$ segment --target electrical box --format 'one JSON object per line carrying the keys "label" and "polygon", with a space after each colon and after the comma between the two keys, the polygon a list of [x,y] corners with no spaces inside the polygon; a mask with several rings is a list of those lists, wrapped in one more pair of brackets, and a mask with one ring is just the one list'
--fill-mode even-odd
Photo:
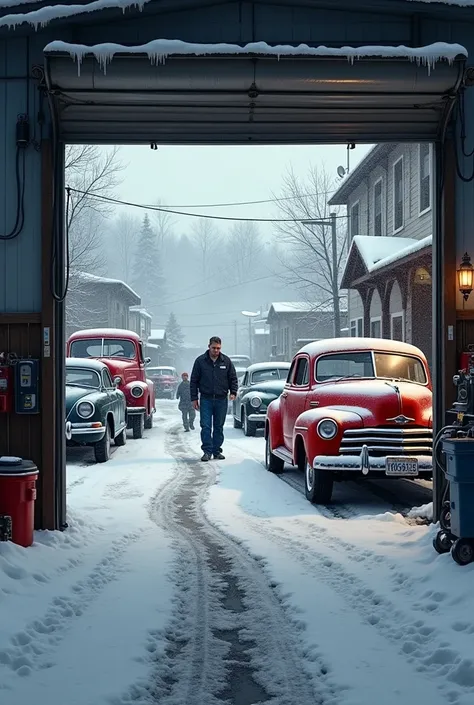
{"label": "electrical box", "polygon": [[39,413],[39,360],[35,359],[19,359],[14,367],[15,371],[15,412],[19,414],[35,414]]}

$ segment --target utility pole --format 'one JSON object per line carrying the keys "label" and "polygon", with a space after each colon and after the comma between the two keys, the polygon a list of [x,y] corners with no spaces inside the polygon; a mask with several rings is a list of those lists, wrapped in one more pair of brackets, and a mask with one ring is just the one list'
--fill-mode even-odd
{"label": "utility pole", "polygon": [[238,321],[234,320],[234,354],[236,354],[238,353],[238,349],[237,338],[238,338],[237,333],[237,322]]}
{"label": "utility pole", "polygon": [[248,320],[249,328],[249,356],[251,363],[252,361],[252,320],[249,316]]}
{"label": "utility pole", "polygon": [[300,221],[303,226],[311,230],[310,226],[317,225],[323,228],[327,226],[331,226],[331,237],[332,243],[331,247],[332,253],[332,271],[331,284],[333,304],[334,322],[334,337],[340,337],[341,335],[339,296],[338,271],[337,231],[337,213],[331,212],[330,218],[318,219],[309,219]]}
{"label": "utility pole", "polygon": [[336,220],[337,214],[334,212],[330,213],[332,241],[332,283],[334,318],[334,331],[335,337],[340,337],[341,330],[340,319],[339,296],[338,273],[338,263],[337,240],[337,225]]}

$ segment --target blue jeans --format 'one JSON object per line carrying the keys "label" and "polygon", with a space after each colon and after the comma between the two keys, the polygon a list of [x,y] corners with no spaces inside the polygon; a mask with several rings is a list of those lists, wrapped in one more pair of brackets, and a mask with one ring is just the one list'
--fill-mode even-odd
{"label": "blue jeans", "polygon": [[216,454],[221,452],[224,439],[223,427],[226,419],[228,404],[227,398],[223,399],[212,399],[200,398],[200,416],[202,451],[210,455]]}

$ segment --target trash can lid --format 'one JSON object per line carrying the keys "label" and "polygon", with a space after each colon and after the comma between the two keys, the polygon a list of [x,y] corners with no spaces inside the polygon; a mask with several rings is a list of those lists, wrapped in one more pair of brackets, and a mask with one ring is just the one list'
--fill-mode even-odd
{"label": "trash can lid", "polygon": [[10,456],[0,456],[0,466],[7,465],[21,465],[22,461],[22,457]]}
{"label": "trash can lid", "polygon": [[7,456],[0,456],[0,476],[24,475],[38,473],[38,467],[30,460],[21,459],[18,464],[18,458],[14,458]]}

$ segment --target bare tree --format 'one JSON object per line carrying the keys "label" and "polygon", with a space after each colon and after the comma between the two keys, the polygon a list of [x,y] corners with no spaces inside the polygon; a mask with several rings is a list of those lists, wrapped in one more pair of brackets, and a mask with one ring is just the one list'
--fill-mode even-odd
{"label": "bare tree", "polygon": [[87,274],[96,275],[103,273],[106,264],[102,236],[105,220],[112,212],[112,206],[109,202],[93,197],[93,194],[113,198],[116,188],[121,182],[120,175],[124,168],[118,157],[118,149],[114,148],[105,152],[101,151],[99,147],[91,145],[81,146],[66,146],[65,159],[66,186],[70,188],[67,198],[67,226],[69,242],[69,278],[66,317],[68,327],[83,327],[86,320],[95,320],[102,315],[103,304],[97,300]]}
{"label": "bare tree", "polygon": [[236,283],[241,283],[247,280],[260,270],[262,252],[264,248],[257,225],[252,222],[237,222],[231,228],[224,241],[225,255],[227,262],[226,268],[229,271],[230,277]]}
{"label": "bare tree", "polygon": [[66,186],[70,188],[68,195],[67,224],[69,239],[70,268],[99,274],[104,265],[103,243],[99,235],[99,230],[103,224],[103,218],[109,216],[113,211],[113,205],[107,201],[93,196],[93,194],[108,198],[115,196],[115,190],[121,182],[121,174],[125,167],[118,157],[119,151],[116,147],[104,152],[94,145],[79,146],[71,145],[66,147],[65,165],[66,179]]}
{"label": "bare tree", "polygon": [[[174,222],[171,214],[164,211],[154,211],[153,216],[152,228],[156,235],[156,244],[161,258],[164,257],[168,239],[172,236],[174,226]],[[159,208],[162,205],[161,200],[158,200],[156,204]]]}
{"label": "bare tree", "polygon": [[193,236],[201,256],[201,272],[204,279],[209,275],[209,265],[211,257],[211,252],[216,253],[220,243],[220,237],[218,229],[212,220],[200,218],[193,225]]}
{"label": "bare tree", "polygon": [[112,239],[114,269],[118,278],[129,284],[132,279],[133,261],[136,251],[137,243],[141,228],[140,220],[136,217],[127,213],[122,213],[114,223],[111,235]]}
{"label": "bare tree", "polygon": [[[327,201],[334,188],[334,181],[323,167],[312,167],[304,181],[300,179],[290,170],[284,179],[282,195],[286,200],[277,202],[282,218],[294,219],[294,222],[282,222],[275,224],[283,246],[280,250],[280,257],[285,269],[282,275],[288,284],[295,286],[299,289],[307,302],[311,302],[315,311],[331,308],[334,312],[335,326],[335,335],[340,336],[340,317],[341,301],[340,284],[343,260],[346,254],[346,220],[337,208],[329,207]],[[336,248],[333,254],[333,235],[331,225],[331,213],[335,213],[336,237]],[[325,221],[319,223],[309,221]]]}

